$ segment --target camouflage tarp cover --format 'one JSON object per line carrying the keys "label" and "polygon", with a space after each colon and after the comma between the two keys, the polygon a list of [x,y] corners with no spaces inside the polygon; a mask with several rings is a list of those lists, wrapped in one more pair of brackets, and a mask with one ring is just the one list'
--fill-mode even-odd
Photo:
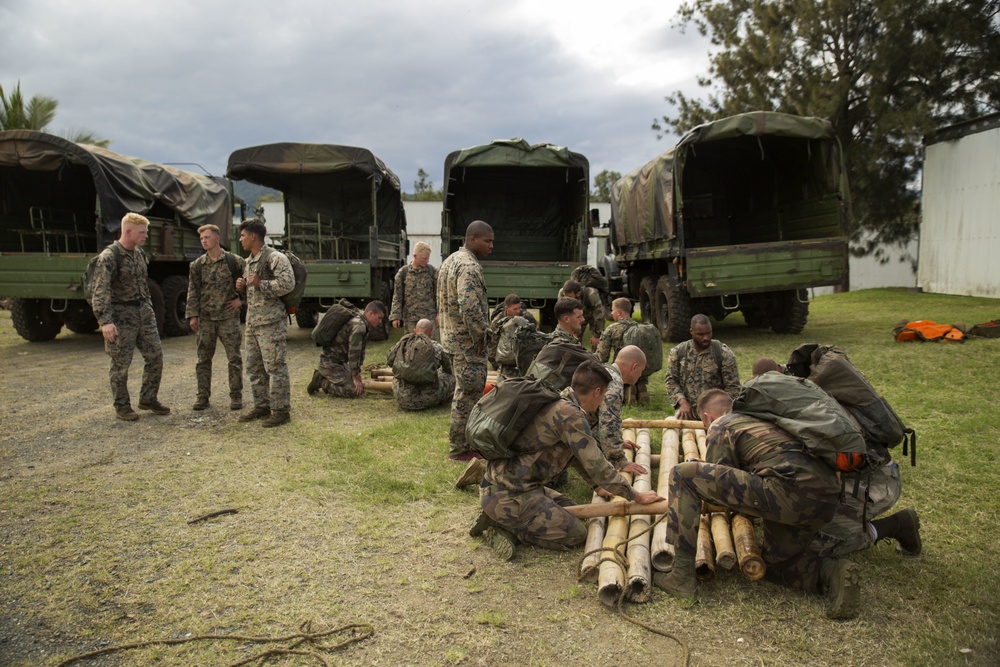
{"label": "camouflage tarp cover", "polygon": [[[98,199],[101,224],[109,231],[118,230],[121,218],[128,212],[146,214],[164,206],[174,213],[185,223],[195,228],[210,223],[227,230],[233,220],[228,190],[211,178],[116,153],[91,145],[76,144],[47,133],[24,130],[0,131],[0,169],[23,169],[29,171],[59,172],[65,165],[83,166],[89,170]],[[30,187],[23,179],[18,181],[18,188]]]}

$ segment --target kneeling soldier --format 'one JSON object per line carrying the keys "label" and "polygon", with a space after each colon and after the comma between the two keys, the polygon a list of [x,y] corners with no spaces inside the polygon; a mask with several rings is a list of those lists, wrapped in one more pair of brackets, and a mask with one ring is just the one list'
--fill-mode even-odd
{"label": "kneeling soldier", "polygon": [[393,369],[393,392],[399,407],[405,410],[422,410],[440,405],[454,395],[455,379],[452,373],[451,365],[440,344],[432,339],[434,331],[433,323],[428,319],[421,319],[415,325],[414,332],[403,337],[388,353],[387,362]]}
{"label": "kneeling soldier", "polygon": [[361,378],[361,369],[364,359],[367,339],[370,329],[380,326],[386,314],[384,303],[376,300],[368,303],[363,311],[356,315],[341,326],[332,343],[323,349],[318,370],[314,371],[313,377],[306,390],[311,396],[321,389],[328,394],[339,397],[352,398],[362,396],[364,389]]}

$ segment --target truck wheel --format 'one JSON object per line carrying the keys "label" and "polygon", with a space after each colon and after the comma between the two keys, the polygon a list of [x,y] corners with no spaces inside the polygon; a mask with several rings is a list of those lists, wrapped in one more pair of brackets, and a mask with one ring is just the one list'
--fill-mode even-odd
{"label": "truck wheel", "polygon": [[164,301],[163,293],[158,283],[150,278],[147,283],[151,299],[151,303],[154,314],[159,336],[162,338],[164,334],[164,322],[165,318]]}
{"label": "truck wheel", "polygon": [[639,288],[639,302],[641,318],[644,323],[650,323],[658,327],[656,315],[656,285],[652,277],[646,277],[641,280]]}
{"label": "truck wheel", "polygon": [[62,327],[62,323],[54,317],[49,308],[47,300],[39,299],[11,299],[10,304],[11,318],[15,329],[20,336],[30,342],[40,342],[53,340],[58,334]]}
{"label": "truck wheel", "polygon": [[90,334],[95,332],[99,329],[99,325],[95,317],[92,315],[87,319],[68,320],[65,323],[66,328],[72,332],[78,334]]}
{"label": "truck wheel", "polygon": [[318,315],[316,310],[311,308],[304,308],[300,306],[296,309],[295,316],[296,323],[299,328],[310,330],[316,326],[318,319]]}
{"label": "truck wheel", "polygon": [[805,300],[804,289],[795,291],[777,293],[774,297],[778,300],[777,307],[771,321],[771,328],[778,334],[800,334],[807,323],[809,303]]}
{"label": "truck wheel", "polygon": [[770,322],[767,315],[766,310],[758,306],[741,308],[741,312],[747,325],[752,328],[770,328]]}
{"label": "truck wheel", "polygon": [[188,278],[182,275],[171,275],[164,279],[162,285],[163,311],[164,315],[162,328],[167,336],[183,336],[191,333],[190,322],[185,318],[188,283]]}
{"label": "truck wheel", "polygon": [[688,338],[690,333],[691,304],[689,295],[677,280],[662,276],[657,283],[656,297],[658,324],[662,340],[673,342],[682,342]]}

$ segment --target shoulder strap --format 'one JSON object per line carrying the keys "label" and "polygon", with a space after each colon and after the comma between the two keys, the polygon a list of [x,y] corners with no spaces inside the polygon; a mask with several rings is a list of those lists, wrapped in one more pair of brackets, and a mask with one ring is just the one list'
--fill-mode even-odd
{"label": "shoulder strap", "polygon": [[405,304],[405,281],[408,274],[409,264],[405,264],[400,270],[401,282],[401,289],[404,291],[401,295]]}
{"label": "shoulder strap", "polygon": [[236,279],[240,277],[238,263],[234,254],[228,251],[224,251],[224,256],[231,274],[235,282]]}
{"label": "shoulder strap", "polygon": [[722,343],[717,340],[713,339],[711,343],[714,359],[716,363],[720,387],[724,389],[725,385],[723,378],[722,347]]}

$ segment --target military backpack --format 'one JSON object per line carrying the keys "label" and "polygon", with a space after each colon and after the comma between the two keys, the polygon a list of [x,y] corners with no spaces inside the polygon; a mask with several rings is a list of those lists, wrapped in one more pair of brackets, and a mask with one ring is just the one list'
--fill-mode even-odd
{"label": "military backpack", "polygon": [[437,352],[430,338],[425,335],[407,334],[391,348],[387,355],[387,364],[392,368],[394,378],[416,385],[434,383],[437,378],[438,361]]}
{"label": "military backpack", "polygon": [[313,329],[311,335],[313,340],[317,347],[326,347],[331,346],[344,325],[355,316],[361,315],[361,311],[345,300],[341,300],[328,309]]}
{"label": "military backpack", "polygon": [[657,327],[649,323],[637,323],[629,321],[622,336],[623,345],[634,345],[638,347],[644,352],[646,359],[646,366],[642,376],[648,376],[662,369],[663,356],[662,341]]}
{"label": "military backpack", "polygon": [[[281,296],[281,300],[285,306],[287,314],[294,314],[304,294],[308,272],[304,262],[293,253],[289,251],[280,252],[288,259],[291,266],[295,282],[291,291]],[[267,260],[272,252],[279,252],[265,245],[261,251],[260,261],[269,280],[274,278]]]}
{"label": "military backpack", "polygon": [[488,460],[509,458],[519,453],[513,445],[515,439],[538,413],[542,409],[561,398],[559,394],[537,379],[524,377],[514,377],[499,383],[476,403],[471,412],[466,425],[466,438],[468,445]]}
{"label": "military backpack", "polygon": [[578,367],[587,360],[599,361],[596,355],[588,351],[578,343],[573,343],[560,338],[552,338],[538,353],[527,372],[527,375],[538,379],[548,386],[556,391],[561,391],[570,385],[572,377]]}
{"label": "military backpack", "polygon": [[[82,284],[84,297],[88,305],[92,306],[93,295],[95,286],[97,266],[104,251],[90,259],[86,268]],[[112,243],[106,248],[111,250],[111,254],[115,259],[113,272],[116,276],[120,272],[122,257],[117,243]],[[143,260],[148,263],[148,259],[144,252],[140,248],[136,248]]]}

